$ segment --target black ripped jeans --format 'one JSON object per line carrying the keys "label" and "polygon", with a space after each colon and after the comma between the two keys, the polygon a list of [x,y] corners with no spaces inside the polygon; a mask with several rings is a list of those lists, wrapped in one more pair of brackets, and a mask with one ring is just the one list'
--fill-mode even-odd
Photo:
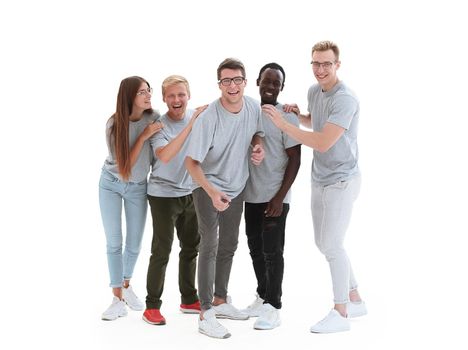
{"label": "black ripped jeans", "polygon": [[251,256],[254,269],[257,280],[257,292],[260,297],[277,309],[281,308],[282,285],[284,266],[283,252],[284,250],[286,218],[289,210],[289,204],[283,203],[283,210],[281,216],[277,217],[266,217],[264,213],[268,203],[251,203],[245,202],[245,214],[246,233]]}

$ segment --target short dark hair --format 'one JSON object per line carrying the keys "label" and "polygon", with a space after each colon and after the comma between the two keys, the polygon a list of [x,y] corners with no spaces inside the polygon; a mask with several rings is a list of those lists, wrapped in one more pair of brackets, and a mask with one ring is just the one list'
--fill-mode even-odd
{"label": "short dark hair", "polygon": [[278,64],[274,62],[272,62],[263,66],[260,70],[257,80],[257,85],[259,84],[261,77],[262,73],[268,68],[277,70],[281,71],[281,72],[283,76],[282,88],[284,87],[285,77],[285,72],[283,68]]}
{"label": "short dark hair", "polygon": [[235,58],[226,58],[226,59],[222,61],[218,67],[217,72],[217,79],[220,80],[221,78],[221,70],[226,69],[241,70],[243,78],[245,78],[246,77],[245,68],[242,62],[239,60]]}

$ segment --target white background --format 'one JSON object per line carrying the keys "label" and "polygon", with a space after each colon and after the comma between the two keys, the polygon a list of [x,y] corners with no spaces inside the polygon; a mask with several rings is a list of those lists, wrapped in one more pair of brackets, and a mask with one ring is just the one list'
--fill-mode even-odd
{"label": "white background", "polygon": [[[2,342],[9,350],[30,347],[74,349],[138,349],[213,348],[380,349],[438,347],[466,349],[467,248],[465,237],[467,233],[466,129],[467,123],[465,80],[467,76],[466,17],[459,1],[241,1],[20,1],[0,4],[0,108],[1,195],[0,244]],[[332,305],[331,286],[327,264],[314,245],[309,207],[311,151],[304,149],[301,171],[293,188],[292,208],[288,219],[282,326],[272,331],[253,331],[251,322],[222,321],[234,334],[228,340],[216,340],[198,335],[196,317],[178,313],[177,242],[168,268],[162,310],[169,324],[161,328],[143,323],[140,312],[130,312],[128,317],[112,322],[101,322],[100,315],[111,301],[105,252],[105,242],[98,205],[98,180],[106,152],[103,126],[114,110],[119,80],[131,75],[144,76],[155,88],[152,106],[164,112],[159,85],[168,74],[183,74],[192,84],[191,108],[212,101],[220,95],[216,83],[216,67],[226,56],[238,57],[247,65],[247,95],[259,97],[255,82],[260,67],[274,60],[286,69],[286,86],[279,99],[283,102],[297,102],[305,112],[307,88],[314,82],[309,62],[312,44],[325,38],[338,42],[342,52],[339,77],[355,90],[361,100],[360,145],[363,185],[346,243],[370,315],[352,322],[352,332],[332,335],[309,334],[309,327],[324,316]],[[253,300],[255,283],[242,226],[239,247],[234,262],[229,291],[236,305],[242,308]],[[149,216],[142,250],[132,283],[143,300],[151,237],[151,221]]]}

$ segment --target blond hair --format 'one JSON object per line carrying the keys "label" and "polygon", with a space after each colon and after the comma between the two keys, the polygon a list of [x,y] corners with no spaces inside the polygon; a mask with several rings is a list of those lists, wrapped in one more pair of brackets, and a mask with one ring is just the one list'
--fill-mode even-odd
{"label": "blond hair", "polygon": [[340,54],[338,46],[334,42],[330,41],[321,41],[317,43],[312,47],[312,55],[315,51],[319,51],[319,52],[323,51],[332,50],[335,56],[337,62],[338,60],[339,62],[339,54]]}
{"label": "blond hair", "polygon": [[186,88],[188,96],[190,97],[190,88],[187,79],[182,76],[178,75],[172,75],[164,79],[164,80],[162,84],[162,96],[164,99],[166,89],[170,86],[176,85],[179,84],[184,84]]}

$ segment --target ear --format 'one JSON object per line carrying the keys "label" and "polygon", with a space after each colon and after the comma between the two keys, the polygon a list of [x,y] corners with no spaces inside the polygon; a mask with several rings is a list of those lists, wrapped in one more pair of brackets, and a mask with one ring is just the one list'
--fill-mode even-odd
{"label": "ear", "polygon": [[257,79],[256,82],[256,86],[259,86],[260,80],[261,79]]}
{"label": "ear", "polygon": [[338,70],[340,68],[341,62],[342,61],[337,61],[336,64],[336,69]]}

